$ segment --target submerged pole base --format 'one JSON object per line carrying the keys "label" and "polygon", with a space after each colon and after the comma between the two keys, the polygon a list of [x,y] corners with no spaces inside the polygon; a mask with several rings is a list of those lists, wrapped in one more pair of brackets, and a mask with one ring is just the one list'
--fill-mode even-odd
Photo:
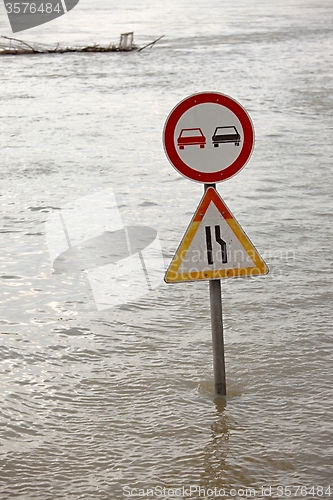
{"label": "submerged pole base", "polygon": [[214,386],[216,395],[226,396],[226,384],[225,367],[224,346],[223,331],[222,308],[221,283],[221,279],[209,280],[210,299],[211,311],[212,339],[213,358],[214,378]]}
{"label": "submerged pole base", "polygon": [[224,383],[216,383],[214,384],[215,392],[215,396],[226,396],[226,384]]}

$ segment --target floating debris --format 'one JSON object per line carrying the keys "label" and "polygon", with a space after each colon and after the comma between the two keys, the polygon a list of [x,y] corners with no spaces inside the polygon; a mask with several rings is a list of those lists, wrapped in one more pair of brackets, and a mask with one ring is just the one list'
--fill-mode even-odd
{"label": "floating debris", "polygon": [[153,41],[142,47],[138,49],[139,52],[146,48],[152,48],[155,44],[157,42],[162,39],[165,35],[163,35]]}
{"label": "floating debris", "polygon": [[119,44],[110,44],[106,46],[95,44],[83,46],[63,46],[58,43],[55,45],[28,42],[11,37],[1,35],[2,39],[6,40],[6,42],[0,42],[0,55],[42,54],[52,54],[75,53],[111,52],[127,52],[135,50],[140,51],[148,47],[151,47],[165,35],[163,35],[152,42],[139,49],[134,42],[134,32],[130,32],[121,34]]}

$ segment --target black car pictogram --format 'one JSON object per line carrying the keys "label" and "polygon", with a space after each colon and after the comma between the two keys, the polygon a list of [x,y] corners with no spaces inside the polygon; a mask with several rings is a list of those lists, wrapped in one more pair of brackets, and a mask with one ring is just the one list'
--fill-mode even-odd
{"label": "black car pictogram", "polygon": [[236,145],[234,146],[239,146],[240,142],[240,136],[235,126],[225,126],[223,127],[216,127],[215,131],[212,137],[212,141],[214,145],[214,147],[219,147],[219,144],[228,143],[233,143]]}

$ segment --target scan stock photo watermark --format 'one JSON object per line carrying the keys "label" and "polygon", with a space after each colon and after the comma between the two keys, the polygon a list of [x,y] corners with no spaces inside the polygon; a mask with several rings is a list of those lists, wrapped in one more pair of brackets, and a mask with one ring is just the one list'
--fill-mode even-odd
{"label": "scan stock photo watermark", "polygon": [[74,8],[79,2],[79,0],[40,0],[26,1],[4,0],[4,4],[13,33],[21,32],[52,21],[57,18],[66,14]]}
{"label": "scan stock photo watermark", "polygon": [[[112,187],[80,198],[66,204],[60,209],[51,214],[45,224],[46,240],[54,275],[86,273],[97,310],[107,309],[137,300],[153,291],[163,283],[166,269],[160,238],[156,229],[148,225],[124,224]],[[269,279],[282,279],[283,275],[296,263],[296,249],[276,249],[271,251],[267,249],[262,255],[269,264]],[[191,252],[190,259],[191,270],[195,275],[199,262],[205,261],[209,270],[209,265],[205,251]],[[237,254],[232,257],[238,266],[242,265],[241,260],[237,261]],[[222,259],[217,248],[215,259]],[[172,248],[173,242],[169,244],[168,259]],[[250,279],[257,279],[254,268],[253,276],[249,275]],[[186,263],[190,256],[184,255],[183,260]],[[240,252],[239,259],[243,256]]]}
{"label": "scan stock photo watermark", "polygon": [[163,281],[165,268],[161,245],[157,230],[152,227],[144,225],[124,225],[113,190],[110,188],[75,200],[63,206],[59,211],[52,213],[46,222],[46,240],[53,269],[55,274],[64,274],[84,272],[88,279],[97,309],[101,310],[135,301],[158,287]]}
{"label": "scan stock photo watermark", "polygon": [[289,486],[275,485],[266,485],[255,487],[208,487],[192,484],[192,485],[168,487],[157,485],[153,487],[134,487],[127,485],[122,488],[123,498],[139,498],[143,499],[156,498],[165,499],[184,499],[188,498],[205,500],[219,498],[240,500],[238,499],[245,499],[256,498],[261,500],[267,498],[277,499],[298,498],[311,498],[316,500],[319,498],[330,498],[333,494],[333,488],[329,485],[293,485]]}

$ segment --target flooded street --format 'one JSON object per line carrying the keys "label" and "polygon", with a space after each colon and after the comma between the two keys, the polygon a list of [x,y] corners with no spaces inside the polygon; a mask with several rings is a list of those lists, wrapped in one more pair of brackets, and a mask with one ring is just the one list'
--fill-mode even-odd
{"label": "flooded street", "polygon": [[[333,5],[331,0],[297,0],[272,2],[242,0],[234,4],[141,0],[134,5],[104,0],[82,0],[72,11],[57,20],[16,35],[20,39],[42,43],[117,43],[120,33],[132,31],[138,47],[165,35],[152,49],[119,53],[1,56],[0,133],[1,218],[0,261],[0,367],[1,373],[0,500],[116,500],[126,498],[329,498],[333,496],[332,317],[332,213]],[[267,276],[222,280],[227,386],[227,399],[214,399],[208,282],[165,284],[162,278],[202,197],[204,187],[177,174],[163,151],[162,134],[165,121],[172,108],[189,94],[214,90],[233,97],[247,110],[255,126],[255,148],[247,165],[234,177],[217,185],[218,191],[271,270]],[[132,283],[133,270],[114,278],[104,272],[102,259],[88,264],[84,252],[68,263],[54,260],[68,248],[60,243],[75,237],[97,238],[110,220],[119,233],[107,265],[128,256],[123,249],[132,228],[140,227],[139,253],[150,243],[161,250],[156,273]],[[0,6],[0,33],[12,35],[3,5]]]}

